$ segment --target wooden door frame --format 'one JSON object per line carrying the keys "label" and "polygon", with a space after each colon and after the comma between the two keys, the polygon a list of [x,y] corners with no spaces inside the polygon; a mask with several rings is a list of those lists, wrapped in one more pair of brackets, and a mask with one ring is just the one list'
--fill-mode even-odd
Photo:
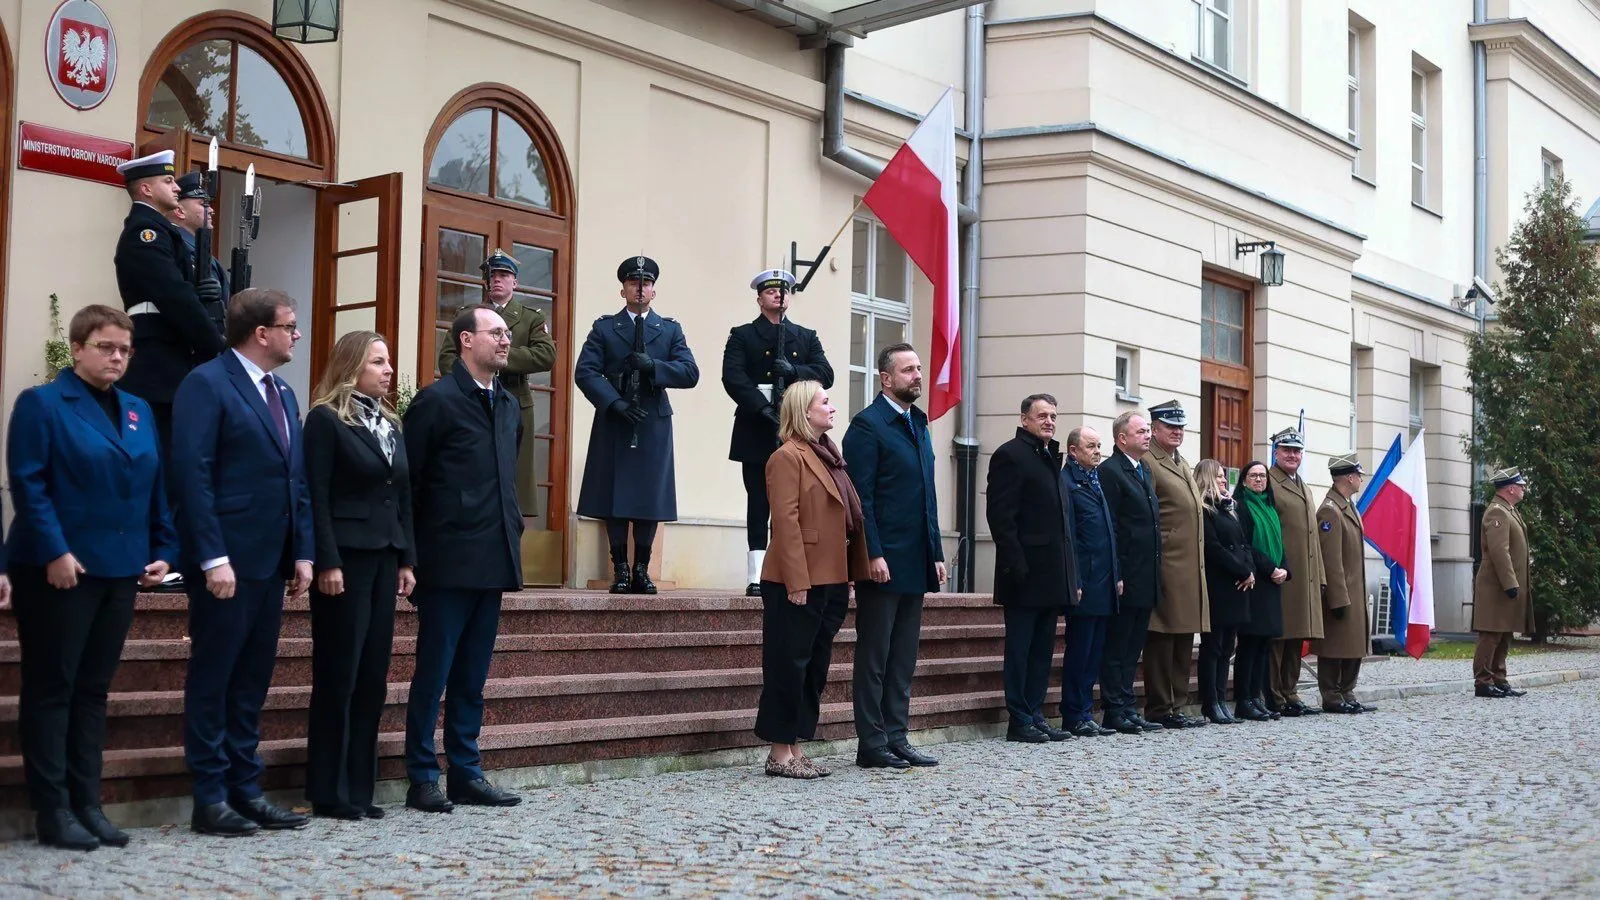
{"label": "wooden door frame", "polygon": [[1254,451],[1253,435],[1255,398],[1254,368],[1255,301],[1258,284],[1228,272],[1206,268],[1202,272],[1202,282],[1209,282],[1242,291],[1244,295],[1242,347],[1244,363],[1242,367],[1211,361],[1202,356],[1200,360],[1202,391],[1202,413],[1208,417],[1206,421],[1211,429],[1210,434],[1202,433],[1202,453],[1209,456],[1214,450],[1215,425],[1208,419],[1211,414],[1206,384],[1216,384],[1242,391],[1245,395],[1245,408],[1243,442],[1248,455]]}
{"label": "wooden door frame", "polygon": [[[392,355],[398,347],[399,293],[399,256],[401,244],[401,207],[403,203],[403,175],[397,172],[371,177],[347,184],[321,186],[317,191],[314,216],[311,372],[311,385],[317,384],[329,360],[336,335],[336,320],[340,309],[337,300],[338,259],[371,253],[375,255],[376,274],[373,299],[369,305],[374,309],[374,330],[383,335]],[[364,202],[371,199],[379,203],[374,245],[340,249],[338,238],[338,209],[346,202]],[[346,305],[353,309],[364,308],[368,303]]]}

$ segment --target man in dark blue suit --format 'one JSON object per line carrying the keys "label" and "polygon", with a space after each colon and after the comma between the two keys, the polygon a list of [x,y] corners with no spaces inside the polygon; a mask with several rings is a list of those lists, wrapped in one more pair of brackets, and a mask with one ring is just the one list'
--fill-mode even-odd
{"label": "man in dark blue suit", "polygon": [[1075,551],[1081,587],[1080,600],[1068,610],[1061,709],[1063,721],[1062,728],[1079,737],[1115,734],[1113,729],[1097,725],[1092,718],[1093,688],[1099,674],[1109,618],[1116,612],[1123,587],[1117,563],[1114,520],[1099,479],[1102,439],[1096,430],[1085,426],[1070,430],[1067,443],[1068,457],[1062,475],[1070,486],[1072,499],[1072,545]]}
{"label": "man in dark blue suit", "polygon": [[1112,427],[1115,451],[1096,471],[1115,529],[1115,550],[1122,587],[1116,611],[1108,618],[1102,654],[1100,678],[1104,726],[1128,735],[1163,730],[1163,725],[1145,719],[1135,706],[1134,673],[1145,644],[1149,620],[1159,595],[1161,552],[1158,506],[1148,462],[1144,461],[1153,430],[1142,413],[1128,412],[1118,416]]}
{"label": "man in dark blue suit", "polygon": [[[415,604],[419,613],[416,662],[407,705],[405,755],[410,786],[406,806],[429,812],[451,812],[455,804],[513,806],[520,798],[491,784],[484,776],[478,744],[484,710],[483,691],[493,653],[503,592],[522,585],[520,544],[523,526],[515,485],[520,411],[519,401],[500,381],[497,374],[508,366],[512,329],[491,305],[467,308],[454,319],[449,334],[458,354],[451,371],[419,392],[404,418],[404,435],[411,476],[417,553]],[[433,739],[442,693],[445,699],[444,746],[450,764],[447,793],[438,787],[440,769]]]}
{"label": "man in dark blue suit", "polygon": [[853,681],[855,724],[858,737],[857,765],[866,768],[895,768],[938,765],[935,758],[910,747],[907,737],[911,683],[916,664],[924,594],[938,590],[946,576],[937,512],[933,470],[934,458],[925,413],[913,405],[922,389],[922,367],[915,349],[904,343],[884,347],[877,359],[881,393],[853,418],[841,447],[861,502],[871,581],[857,582],[856,647]]}
{"label": "man in dark blue suit", "polygon": [[176,518],[186,569],[191,647],[185,690],[185,758],[195,779],[192,825],[197,832],[230,836],[305,825],[307,818],[266,801],[260,788],[259,719],[275,663],[285,589],[298,598],[311,585],[314,538],[308,490],[304,475],[299,408],[291,388],[271,371],[290,361],[299,335],[293,298],[277,289],[248,289],[233,296],[227,318],[229,351],[195,368],[183,381],[174,397],[173,470],[178,481]]}

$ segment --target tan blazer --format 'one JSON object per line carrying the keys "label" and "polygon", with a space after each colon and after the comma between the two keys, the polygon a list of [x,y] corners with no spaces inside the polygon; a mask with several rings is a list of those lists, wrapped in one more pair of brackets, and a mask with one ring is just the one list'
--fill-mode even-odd
{"label": "tan blazer", "polygon": [[1149,630],[1157,633],[1190,634],[1209,631],[1209,605],[1204,562],[1204,519],[1202,497],[1193,480],[1191,467],[1179,456],[1152,446],[1147,457],[1154,490],[1159,502],[1159,525],[1161,536],[1161,579],[1159,599],[1150,621]]}
{"label": "tan blazer", "polygon": [[1292,477],[1273,465],[1268,472],[1280,518],[1285,556],[1284,568],[1291,572],[1291,578],[1281,586],[1280,599],[1283,621],[1282,638],[1286,640],[1323,638],[1322,592],[1328,583],[1318,532],[1317,513],[1318,506],[1305,482],[1297,476]]}
{"label": "tan blazer", "polygon": [[[1368,621],[1364,550],[1364,528],[1360,515],[1352,502],[1331,488],[1317,510],[1318,534],[1327,581],[1326,615],[1323,620],[1324,638],[1313,642],[1314,651],[1320,658],[1359,659],[1370,653],[1370,629]],[[1331,610],[1346,609],[1343,619],[1332,617]]]}
{"label": "tan blazer", "polygon": [[769,458],[764,471],[771,510],[771,539],[761,572],[762,580],[783,583],[789,593],[808,589],[818,585],[840,584],[869,578],[865,539],[846,540],[846,506],[828,469],[807,443],[792,439],[784,442]]}
{"label": "tan blazer", "polygon": [[[1530,560],[1525,524],[1521,513],[1497,496],[1491,500],[1483,516],[1480,537],[1482,559],[1474,584],[1473,630],[1487,632],[1518,632],[1531,635],[1535,628],[1531,603]],[[1518,588],[1518,598],[1507,598],[1505,590]]]}

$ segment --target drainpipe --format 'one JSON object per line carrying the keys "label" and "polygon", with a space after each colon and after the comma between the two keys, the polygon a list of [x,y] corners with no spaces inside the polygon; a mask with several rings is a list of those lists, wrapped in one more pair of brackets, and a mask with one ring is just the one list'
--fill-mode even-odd
{"label": "drainpipe", "polygon": [[[1474,43],[1474,173],[1473,270],[1476,277],[1487,284],[1489,257],[1487,157],[1488,126],[1487,121],[1487,64],[1485,43],[1478,41]],[[1481,488],[1482,461],[1476,438],[1481,407],[1479,391],[1473,386],[1472,443],[1469,506],[1473,538],[1470,552],[1475,562],[1481,554],[1477,532],[1482,513]],[[1488,301],[1480,290],[1473,306],[1477,332],[1481,338],[1485,333]],[[1473,0],[1473,24],[1481,24],[1487,20],[1487,0]]]}
{"label": "drainpipe", "polygon": [[[970,593],[975,590],[977,472],[980,447],[977,431],[977,366],[979,281],[981,224],[975,212],[971,222],[965,226],[962,244],[960,332],[961,336],[961,402],[958,408],[960,419],[953,447],[956,464],[956,529],[959,535],[955,587],[957,592]],[[962,203],[976,212],[979,208],[983,180],[982,143],[985,89],[985,3],[980,3],[966,8],[965,123],[973,135],[962,187]]]}

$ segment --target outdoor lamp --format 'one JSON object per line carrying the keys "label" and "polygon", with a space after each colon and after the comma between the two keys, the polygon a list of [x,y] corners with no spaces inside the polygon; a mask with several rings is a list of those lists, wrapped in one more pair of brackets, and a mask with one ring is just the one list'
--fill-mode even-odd
{"label": "outdoor lamp", "polygon": [[1236,242],[1236,258],[1247,253],[1261,251],[1260,282],[1266,286],[1281,286],[1283,282],[1285,253],[1277,249],[1273,240],[1262,241]]}
{"label": "outdoor lamp", "polygon": [[273,19],[272,23],[274,34],[285,41],[308,44],[336,41],[338,37],[340,14],[340,0],[274,0]]}

